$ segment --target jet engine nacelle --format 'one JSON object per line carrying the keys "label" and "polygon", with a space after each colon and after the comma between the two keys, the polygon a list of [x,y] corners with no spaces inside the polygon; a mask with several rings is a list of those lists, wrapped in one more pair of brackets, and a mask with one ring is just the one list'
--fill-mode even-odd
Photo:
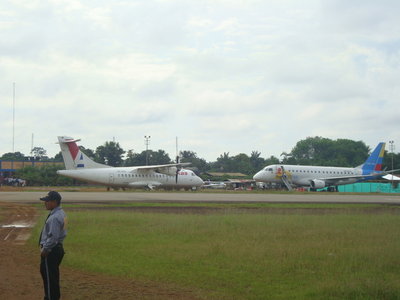
{"label": "jet engine nacelle", "polygon": [[157,171],[159,172],[159,173],[170,176],[175,176],[177,172],[177,168],[175,167],[170,167],[166,168],[163,168]]}
{"label": "jet engine nacelle", "polygon": [[325,181],[316,179],[315,179],[311,181],[311,187],[317,189],[323,188],[327,185],[325,185]]}

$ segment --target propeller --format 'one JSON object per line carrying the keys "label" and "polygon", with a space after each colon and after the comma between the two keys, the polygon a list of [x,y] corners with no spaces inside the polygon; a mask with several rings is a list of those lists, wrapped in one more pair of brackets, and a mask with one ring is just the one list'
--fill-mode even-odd
{"label": "propeller", "polygon": [[[177,166],[176,169],[176,184],[178,183],[178,179],[179,171],[182,169]],[[179,161],[179,157],[177,154],[176,158],[176,162],[178,165]]]}

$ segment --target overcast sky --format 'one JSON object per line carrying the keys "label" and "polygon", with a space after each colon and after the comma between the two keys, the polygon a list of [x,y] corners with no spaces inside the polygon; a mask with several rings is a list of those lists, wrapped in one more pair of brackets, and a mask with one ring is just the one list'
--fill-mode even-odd
{"label": "overcast sky", "polygon": [[363,141],[373,149],[379,141],[395,140],[397,153],[400,148],[400,1],[345,0],[297,1],[233,1],[151,1],[115,0],[111,1],[67,0],[8,0],[0,2],[0,93],[1,115],[0,154],[12,151],[13,105],[13,82],[16,82],[15,129],[15,150],[29,155],[33,133],[35,146],[42,146],[51,157],[60,151],[55,143],[59,134],[82,139],[81,145],[92,149],[114,138],[124,149],[139,152],[145,149],[144,135],[151,135],[150,148],[154,150],[163,149],[175,157],[175,136],[179,137],[179,149],[196,151],[198,156],[214,162],[222,152],[250,154],[252,150],[260,151],[262,157],[279,156],[284,151],[289,152],[298,141],[310,136],[320,136],[333,139],[344,138]]}

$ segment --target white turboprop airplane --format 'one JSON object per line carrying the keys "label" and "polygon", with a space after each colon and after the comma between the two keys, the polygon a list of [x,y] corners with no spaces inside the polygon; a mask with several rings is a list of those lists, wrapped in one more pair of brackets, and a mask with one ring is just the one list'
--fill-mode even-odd
{"label": "white turboprop airplane", "polygon": [[267,166],[254,175],[253,179],[258,182],[275,183],[282,183],[286,186],[288,190],[292,190],[292,186],[299,187],[309,187],[314,190],[326,187],[331,191],[337,189],[337,185],[343,185],[378,178],[397,170],[385,172],[381,170],[383,159],[385,144],[380,142],[365,162],[365,163],[355,168],[339,167],[312,166],[300,165],[291,165],[277,164]]}
{"label": "white turboprop airplane", "polygon": [[203,185],[203,180],[192,171],[187,169],[182,169],[182,167],[191,163],[181,163],[158,165],[123,167],[113,167],[97,163],[92,160],[83,153],[75,143],[81,139],[74,139],[70,137],[60,136],[58,138],[66,169],[57,171],[57,174],[80,180],[94,183],[104,185],[108,187],[137,188],[146,188],[153,189],[158,187],[169,188],[182,188],[186,189],[197,188]]}

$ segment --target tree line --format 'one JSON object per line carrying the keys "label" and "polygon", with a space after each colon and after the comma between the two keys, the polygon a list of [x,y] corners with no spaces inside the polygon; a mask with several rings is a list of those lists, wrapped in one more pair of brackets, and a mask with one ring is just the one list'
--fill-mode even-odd
{"label": "tree line", "polygon": [[[297,142],[290,152],[283,152],[279,158],[274,156],[263,158],[261,152],[254,150],[249,154],[241,153],[233,156],[228,152],[223,152],[214,162],[208,162],[194,151],[186,150],[179,152],[179,162],[191,162],[190,168],[199,174],[204,174],[209,172],[236,173],[242,173],[250,177],[266,165],[279,163],[286,164],[292,164],[353,167],[360,165],[366,160],[371,150],[363,141],[355,141],[347,139],[331,139],[317,136],[307,138]],[[108,141],[94,150],[80,146],[81,151],[96,162],[117,167],[124,166],[136,166],[145,165],[147,160],[149,165],[174,163],[174,160],[163,149],[137,152],[133,150],[124,151],[118,142]],[[40,147],[35,147],[29,157],[19,152],[3,154],[0,159],[5,160],[22,160],[33,159],[37,161],[56,161],[63,162],[61,152],[52,158],[47,156],[46,150]],[[19,173],[34,182],[41,178],[50,178],[58,167],[43,167],[42,173],[34,175],[36,168],[28,168]],[[383,168],[392,169],[392,156],[394,169],[400,169],[400,153],[394,154],[386,152]],[[55,184],[64,183],[63,179],[53,179],[60,181]]]}

